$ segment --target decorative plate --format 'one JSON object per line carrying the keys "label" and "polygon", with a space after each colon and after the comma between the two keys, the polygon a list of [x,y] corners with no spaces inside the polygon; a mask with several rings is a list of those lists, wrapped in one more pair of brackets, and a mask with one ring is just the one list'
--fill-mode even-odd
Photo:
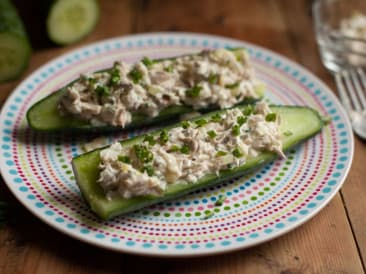
{"label": "decorative plate", "polygon": [[[353,137],[350,125],[342,108],[333,93],[318,79],[304,68],[273,52],[245,42],[214,36],[183,33],[154,33],[129,36],[107,40],[78,49],[49,62],[24,80],[8,99],[3,107],[0,119],[0,162],[1,172],[7,185],[20,202],[36,216],[59,231],[78,239],[107,249],[144,255],[173,256],[205,255],[230,251],[255,245],[282,235],[307,221],[324,207],[341,187],[351,165],[353,153]],[[81,196],[72,173],[70,161],[72,157],[82,153],[81,144],[89,141],[98,135],[44,134],[32,132],[27,126],[26,111],[34,103],[75,78],[82,72],[93,71],[109,66],[118,58],[132,63],[145,56],[152,58],[172,56],[198,51],[204,48],[235,47],[243,46],[248,49],[259,78],[267,84],[266,100],[276,104],[295,105],[306,105],[317,109],[321,114],[330,116],[332,121],[321,133],[289,152],[287,159],[275,160],[251,175],[198,191],[179,199],[149,207],[109,221],[101,221],[88,209]],[[145,129],[109,136],[110,141],[142,133]],[[214,208],[214,202],[221,193],[228,196],[223,206]],[[213,210],[215,214],[209,219],[203,219],[205,210]]]}

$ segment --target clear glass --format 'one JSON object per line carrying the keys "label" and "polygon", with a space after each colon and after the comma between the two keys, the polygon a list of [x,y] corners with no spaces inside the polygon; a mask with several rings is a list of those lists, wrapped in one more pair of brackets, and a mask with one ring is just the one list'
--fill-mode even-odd
{"label": "clear glass", "polygon": [[[346,30],[345,22],[357,14],[362,16],[366,16],[366,0],[316,0],[313,4],[313,13],[316,36],[322,61],[325,67],[333,73],[351,66],[366,66],[366,38],[351,34],[349,34]],[[366,34],[366,25],[365,27],[365,36]]]}

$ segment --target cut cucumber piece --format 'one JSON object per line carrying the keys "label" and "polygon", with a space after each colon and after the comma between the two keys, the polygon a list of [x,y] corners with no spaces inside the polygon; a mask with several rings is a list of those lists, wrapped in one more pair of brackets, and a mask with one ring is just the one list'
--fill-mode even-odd
{"label": "cut cucumber piece", "polygon": [[[83,121],[75,117],[69,115],[65,116],[60,116],[58,109],[58,104],[60,99],[66,91],[66,88],[79,79],[77,79],[66,86],[55,92],[33,105],[27,112],[27,120],[29,125],[32,129],[45,132],[66,131],[108,131],[120,129],[122,127],[115,127],[108,125],[99,125],[101,126],[92,125],[86,121]],[[151,118],[145,115],[137,113],[133,113],[132,118],[132,122],[123,129],[134,128],[145,125],[176,118],[180,115],[194,111],[191,107],[181,105],[179,106],[171,106],[161,111],[158,116]],[[264,93],[264,87],[262,84],[254,90],[261,99]],[[248,104],[257,101],[253,98],[247,98],[239,104]],[[213,110],[213,108],[212,108],[198,110],[205,112]],[[242,51],[246,49],[240,48],[242,49],[235,49],[235,51]],[[157,61],[162,61],[166,59],[154,60]],[[111,69],[107,69],[102,71],[107,71]]]}
{"label": "cut cucumber piece", "polygon": [[0,0],[0,82],[14,79],[19,76],[26,67],[28,63],[31,51],[31,47],[29,42],[21,20],[14,6],[7,0]]}
{"label": "cut cucumber piece", "polygon": [[52,4],[47,17],[47,31],[50,39],[54,42],[61,45],[71,44],[83,38],[93,30],[99,18],[99,8],[97,0],[81,0],[77,1],[73,0],[57,0]]}
{"label": "cut cucumber piece", "polygon": [[[273,153],[267,152],[262,153],[255,157],[250,158],[242,165],[231,170],[220,171],[219,175],[214,174],[206,175],[198,181],[194,183],[181,183],[168,185],[164,195],[158,197],[154,196],[136,197],[128,199],[118,197],[108,200],[105,195],[97,180],[99,175],[98,167],[100,162],[100,148],[91,152],[78,156],[72,160],[73,169],[77,183],[83,196],[93,212],[103,219],[108,219],[115,216],[136,210],[146,206],[166,200],[173,199],[203,187],[206,187],[231,178],[245,174],[261,166],[265,163],[275,158],[277,155]],[[283,106],[272,106],[271,110],[279,115],[281,120],[280,132],[283,133],[282,138],[283,149],[286,150],[314,135],[320,131],[324,124],[322,119],[316,111],[310,108],[305,107]],[[142,142],[145,136],[144,135],[120,142],[124,146],[130,146]],[[223,110],[207,114],[192,120],[201,119],[223,111]],[[156,135],[160,134],[161,130],[149,134]],[[168,128],[180,126],[182,124],[177,124]]]}

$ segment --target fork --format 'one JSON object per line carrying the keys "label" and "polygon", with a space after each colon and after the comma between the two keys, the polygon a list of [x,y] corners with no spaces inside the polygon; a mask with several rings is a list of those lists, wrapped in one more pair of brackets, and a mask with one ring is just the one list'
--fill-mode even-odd
{"label": "fork", "polygon": [[354,132],[361,138],[366,139],[366,74],[363,68],[359,67],[352,67],[354,68],[345,69],[335,73],[335,79],[341,101],[347,112],[349,116]]}

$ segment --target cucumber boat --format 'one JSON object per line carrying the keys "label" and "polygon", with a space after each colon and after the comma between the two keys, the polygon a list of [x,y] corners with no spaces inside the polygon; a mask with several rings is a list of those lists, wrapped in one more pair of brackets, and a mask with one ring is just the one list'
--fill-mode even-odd
{"label": "cucumber boat", "polygon": [[[316,110],[307,107],[293,106],[269,106],[270,112],[264,119],[270,124],[280,120],[277,130],[278,139],[277,148],[270,150],[262,149],[253,154],[249,152],[244,161],[240,160],[241,154],[235,149],[231,151],[234,156],[234,163],[229,161],[229,165],[209,170],[204,174],[200,174],[195,180],[189,177],[168,183],[159,191],[135,193],[117,190],[120,195],[114,195],[116,189],[110,187],[108,179],[103,183],[101,179],[101,167],[107,163],[101,164],[106,152],[110,153],[111,146],[86,153],[75,157],[72,161],[73,169],[77,183],[85,200],[93,212],[103,219],[109,219],[115,216],[126,213],[160,202],[176,198],[201,188],[210,186],[235,177],[243,175],[256,169],[280,155],[284,156],[281,151],[285,151],[320,132],[325,122]],[[219,116],[224,114],[227,110],[221,110],[206,114],[200,117],[158,130],[147,135],[138,136],[118,143],[125,151],[132,150],[147,144],[154,146],[155,142],[161,141],[161,136],[167,132],[171,132],[180,128],[187,128],[187,123],[195,126],[195,130],[202,125],[202,121],[212,121]],[[230,132],[238,138],[242,138],[248,131],[248,125],[251,118],[247,119],[238,118],[236,123],[228,125]],[[118,159],[126,164],[122,164],[123,169],[132,165],[135,160],[124,156]],[[174,155],[185,155],[184,146],[173,146],[168,149],[177,151]],[[143,175],[155,176],[159,172],[153,170],[150,175],[150,169],[142,169]],[[236,111],[247,112],[248,107],[239,106],[232,109]],[[223,151],[217,151],[211,159],[226,155]],[[214,136],[211,130],[206,132],[210,137]],[[200,161],[200,169],[207,163]],[[192,152],[192,157],[196,157],[198,153]],[[227,138],[222,142],[230,142]]]}
{"label": "cucumber boat", "polygon": [[264,85],[257,80],[249,61],[248,53],[242,48],[234,49],[220,49],[171,58],[152,60],[146,57],[133,65],[117,61],[112,68],[107,69],[90,74],[86,74],[34,104],[27,112],[27,120],[30,127],[35,130],[48,132],[57,131],[109,131],[119,129],[135,128],[144,125],[175,118],[180,115],[195,111],[207,112],[216,109],[232,107],[236,105],[252,103],[263,97]]}

